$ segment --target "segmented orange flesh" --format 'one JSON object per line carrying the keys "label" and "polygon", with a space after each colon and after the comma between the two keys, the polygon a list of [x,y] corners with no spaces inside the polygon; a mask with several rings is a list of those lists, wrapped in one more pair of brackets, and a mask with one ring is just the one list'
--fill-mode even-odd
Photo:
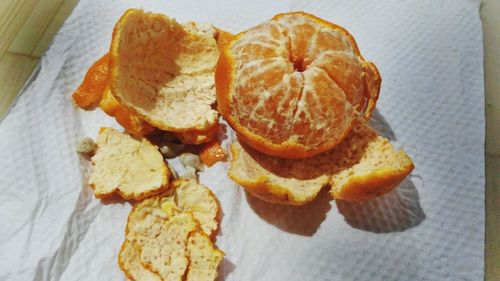
{"label": "segmented orange flesh", "polygon": [[[361,56],[352,36],[343,28],[308,14],[298,12],[278,15],[271,20],[239,34],[226,46],[219,61],[216,73],[217,96],[221,113],[228,122],[247,143],[260,151],[270,155],[288,158],[300,158],[312,156],[332,148],[338,144],[348,133],[356,113],[364,114],[368,101],[372,100],[371,111],[378,96],[380,78],[375,67],[370,68]],[[377,79],[366,79],[370,76],[378,76]],[[376,87],[367,84],[372,80]]]}

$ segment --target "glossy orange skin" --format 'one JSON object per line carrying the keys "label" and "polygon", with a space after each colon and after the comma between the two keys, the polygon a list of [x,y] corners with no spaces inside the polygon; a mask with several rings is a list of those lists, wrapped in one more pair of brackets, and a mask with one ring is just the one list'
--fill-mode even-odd
{"label": "glossy orange skin", "polygon": [[105,54],[89,68],[81,84],[75,91],[72,96],[73,100],[77,106],[83,109],[90,109],[97,106],[101,100],[104,91],[108,83],[108,74],[109,58],[109,54]]}
{"label": "glossy orange skin", "polygon": [[219,161],[226,161],[227,159],[227,155],[223,148],[220,145],[219,141],[215,139],[203,145],[199,156],[202,162],[209,167]]}

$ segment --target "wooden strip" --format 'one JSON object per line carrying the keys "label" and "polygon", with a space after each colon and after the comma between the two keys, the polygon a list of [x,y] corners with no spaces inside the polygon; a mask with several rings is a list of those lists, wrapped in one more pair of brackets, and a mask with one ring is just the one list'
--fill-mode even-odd
{"label": "wooden strip", "polygon": [[39,60],[40,59],[7,52],[0,58],[0,90],[1,88],[0,97],[0,120],[1,120],[15,99],[21,89],[35,68]]}
{"label": "wooden strip", "polygon": [[483,0],[481,7],[481,17],[483,25],[484,44],[485,80],[486,122],[486,230],[485,237],[486,241],[485,254],[485,280],[500,280],[500,181],[500,78],[500,16],[500,2],[495,0]]}
{"label": "wooden strip", "polygon": [[10,1],[5,1],[9,4],[3,4],[0,16],[0,56],[2,56],[6,51],[26,20],[29,16],[36,4],[38,0],[14,0]]}
{"label": "wooden strip", "polygon": [[52,20],[52,19],[58,10],[63,0],[38,0],[34,8],[7,50],[13,53],[26,54],[31,55],[38,41],[41,39],[44,32]]}
{"label": "wooden strip", "polygon": [[484,62],[485,66],[485,92],[487,125],[486,128],[486,151],[496,156],[500,156],[500,68],[500,18],[498,15],[500,12],[500,2],[491,0],[483,3],[481,11],[484,33],[484,52],[485,58]]}
{"label": "wooden strip", "polygon": [[78,2],[78,0],[64,0],[48,25],[40,39],[38,41],[31,54],[31,55],[39,57],[43,55],[50,45],[53,39],[57,32],[63,24],[64,22],[71,13],[74,8]]}
{"label": "wooden strip", "polygon": [[[500,104],[495,104],[491,103],[491,100],[487,99],[486,110],[486,153],[495,156],[500,157]],[[497,95],[500,95],[500,88],[497,89]]]}

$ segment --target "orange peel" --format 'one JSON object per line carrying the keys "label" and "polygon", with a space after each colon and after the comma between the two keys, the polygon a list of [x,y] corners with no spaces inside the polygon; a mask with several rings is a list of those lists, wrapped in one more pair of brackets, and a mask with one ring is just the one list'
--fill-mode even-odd
{"label": "orange peel", "polygon": [[90,109],[97,106],[101,99],[108,82],[108,73],[109,55],[105,54],[90,67],[87,72],[82,82],[72,95],[73,100],[75,104],[79,107],[83,109]]}
{"label": "orange peel", "polygon": [[331,150],[312,157],[301,159],[284,159],[271,156],[262,153],[241,142],[236,142],[231,145],[232,159],[228,174],[230,178],[254,195],[266,201],[285,204],[302,205],[312,201],[323,187],[330,186],[330,193],[333,198],[350,201],[360,201],[367,200],[386,193],[397,187],[410,173],[415,168],[411,159],[404,151],[395,149],[388,140],[380,136],[363,121],[359,116],[354,122],[353,128],[347,137],[336,147]]}
{"label": "orange peel", "polygon": [[188,132],[193,130],[203,132],[209,131],[214,127],[218,126],[218,114],[212,107],[216,100],[213,77],[216,63],[219,54],[214,28],[190,23],[183,25],[162,14],[148,13],[134,8],[126,11],[114,27],[110,51],[110,89],[118,102],[154,126],[162,130],[180,133]]}

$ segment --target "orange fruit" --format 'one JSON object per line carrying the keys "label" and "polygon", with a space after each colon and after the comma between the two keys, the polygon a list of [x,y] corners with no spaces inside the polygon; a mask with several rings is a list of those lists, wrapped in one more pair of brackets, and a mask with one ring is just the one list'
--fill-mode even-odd
{"label": "orange fruit", "polygon": [[102,97],[104,90],[108,83],[108,75],[109,55],[105,54],[89,68],[85,76],[83,81],[73,94],[72,97],[76,105],[83,109],[89,109],[98,105]]}
{"label": "orange fruit", "polygon": [[219,58],[215,75],[217,99],[220,113],[238,134],[240,139],[259,151],[272,156],[287,158],[303,158],[310,157],[331,149],[341,142],[348,133],[357,113],[369,118],[378,97],[381,79],[376,67],[371,63],[365,61],[361,55],[353,37],[344,28],[304,12],[295,12],[277,15],[268,21],[236,35],[224,48]]}

